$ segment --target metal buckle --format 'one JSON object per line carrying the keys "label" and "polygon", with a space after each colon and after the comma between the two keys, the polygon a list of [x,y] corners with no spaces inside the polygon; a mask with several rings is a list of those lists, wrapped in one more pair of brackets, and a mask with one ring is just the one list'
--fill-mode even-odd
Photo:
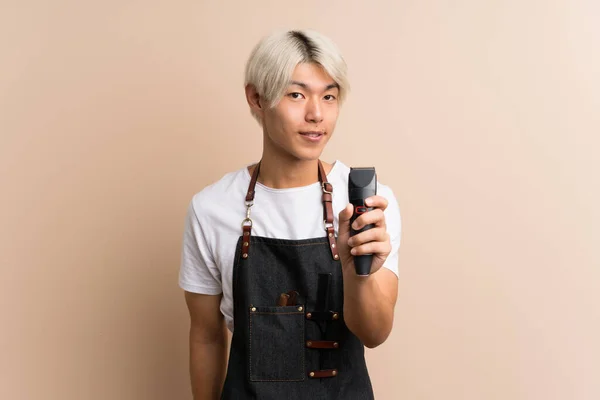
{"label": "metal buckle", "polygon": [[249,218],[245,218],[242,222],[242,228],[246,227],[247,226],[252,227],[253,223],[251,219]]}
{"label": "metal buckle", "polygon": [[250,217],[250,214],[251,208],[253,205],[254,204],[253,201],[246,201],[247,210],[246,211],[246,217],[242,222],[242,228],[246,226],[252,227],[252,221]]}
{"label": "metal buckle", "polygon": [[253,202],[248,202],[246,203],[247,207],[246,214],[246,219],[250,219],[250,214],[251,208],[253,204]]}
{"label": "metal buckle", "polygon": [[332,191],[328,191],[325,187],[326,183],[327,184],[331,186],[332,185],[328,182],[322,182],[322,188],[324,193],[332,194]]}
{"label": "metal buckle", "polygon": [[331,228],[335,226],[334,225],[333,223],[328,223],[325,219],[324,221],[324,229],[327,231],[331,226]]}

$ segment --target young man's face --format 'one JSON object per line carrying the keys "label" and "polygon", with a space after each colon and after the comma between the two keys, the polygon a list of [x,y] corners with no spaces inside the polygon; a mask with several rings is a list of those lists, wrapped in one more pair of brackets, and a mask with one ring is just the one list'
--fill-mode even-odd
{"label": "young man's face", "polygon": [[338,86],[319,64],[312,64],[302,63],[296,67],[292,76],[292,80],[279,104],[274,108],[265,108],[263,115],[263,123],[265,138],[265,151],[276,152],[283,156],[305,161],[318,159],[334,131],[338,115],[339,108],[338,101],[339,90]]}

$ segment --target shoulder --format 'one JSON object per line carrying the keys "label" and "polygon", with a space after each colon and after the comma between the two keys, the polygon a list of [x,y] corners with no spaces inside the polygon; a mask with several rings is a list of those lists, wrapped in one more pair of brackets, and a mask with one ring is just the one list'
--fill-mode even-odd
{"label": "shoulder", "polygon": [[249,181],[247,166],[244,167],[227,173],[215,181],[206,186],[198,192],[193,195],[191,202],[191,206],[198,217],[216,217],[223,213],[224,209],[232,207],[236,207],[236,205],[244,205],[243,201],[238,200],[246,196],[245,195]]}

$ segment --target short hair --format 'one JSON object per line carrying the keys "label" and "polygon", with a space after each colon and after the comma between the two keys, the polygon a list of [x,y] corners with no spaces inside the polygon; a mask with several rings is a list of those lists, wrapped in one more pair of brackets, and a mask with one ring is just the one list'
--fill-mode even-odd
{"label": "short hair", "polygon": [[[278,31],[262,38],[252,51],[246,65],[244,86],[250,84],[254,85],[258,93],[266,102],[268,107],[274,107],[278,104],[290,82],[295,67],[301,63],[317,63],[328,73],[339,87],[338,103],[342,104],[350,88],[347,76],[347,66],[336,44],[329,38],[313,30],[290,30],[288,31]],[[251,110],[253,116],[261,124],[260,118]]]}

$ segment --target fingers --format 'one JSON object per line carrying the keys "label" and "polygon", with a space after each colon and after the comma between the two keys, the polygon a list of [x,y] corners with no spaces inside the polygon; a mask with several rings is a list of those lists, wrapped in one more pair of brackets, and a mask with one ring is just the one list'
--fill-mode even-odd
{"label": "fingers", "polygon": [[373,241],[366,243],[360,245],[352,248],[350,252],[354,256],[368,254],[373,254],[381,256],[387,257],[391,251],[391,244],[389,240],[387,241]]}
{"label": "fingers", "polygon": [[375,196],[367,197],[369,198],[365,199],[365,203],[368,207],[372,207],[384,210],[388,207],[388,202],[386,198],[382,196],[376,195]]}
{"label": "fingers", "polygon": [[349,238],[348,243],[349,247],[356,247],[369,242],[382,242],[389,241],[389,235],[385,228],[373,228],[355,235]]}
{"label": "fingers", "polygon": [[[388,202],[386,198],[381,196],[376,195],[367,198],[365,201],[367,207],[372,207],[374,209],[359,216],[353,223],[353,229],[358,230],[367,225],[373,224],[377,227],[385,229],[386,226],[384,212],[388,205]],[[349,233],[349,223],[353,213],[354,209],[352,204],[348,204],[339,214],[339,236],[344,236]]]}
{"label": "fingers", "polygon": [[375,209],[370,211],[363,214],[356,219],[352,225],[353,230],[358,230],[369,224],[374,224],[378,227],[384,227],[386,226],[384,214],[383,210],[379,209]]}

